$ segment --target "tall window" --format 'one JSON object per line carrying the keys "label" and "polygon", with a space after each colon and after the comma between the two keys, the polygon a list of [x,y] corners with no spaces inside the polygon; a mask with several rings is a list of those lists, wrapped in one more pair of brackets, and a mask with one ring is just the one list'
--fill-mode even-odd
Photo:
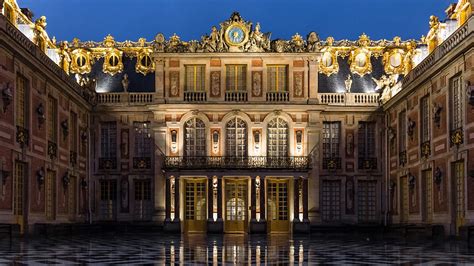
{"label": "tall window", "polygon": [[245,122],[241,119],[236,117],[230,120],[226,125],[226,152],[227,156],[240,157],[247,157],[247,126]]}
{"label": "tall window", "polygon": [[48,140],[52,142],[56,143],[57,139],[57,114],[58,116],[57,107],[57,100],[50,96],[48,96],[47,111],[47,130]]}
{"label": "tall window", "polygon": [[17,76],[16,99],[16,126],[22,127],[23,128],[27,128],[27,123],[28,119],[27,115],[28,97],[28,82],[25,77],[18,75],[20,76]]}
{"label": "tall window", "polygon": [[190,92],[201,92],[205,91],[205,65],[185,65],[185,74],[186,72],[185,81],[185,91]]}
{"label": "tall window", "polygon": [[152,145],[150,127],[150,122],[134,122],[133,125],[134,125],[135,135],[134,152],[136,157],[151,157],[152,151]]}
{"label": "tall window", "polygon": [[340,142],[340,122],[324,122],[323,125],[323,158],[339,158]]}
{"label": "tall window", "polygon": [[406,111],[402,111],[399,115],[399,126],[398,124],[399,130],[398,134],[399,140],[399,151],[400,153],[406,151],[407,139],[406,137],[407,133],[407,124]]}
{"label": "tall window", "polygon": [[463,114],[462,109],[463,111],[462,82],[462,78],[461,76],[457,76],[451,80],[450,96],[451,114],[450,124],[451,130],[459,129],[463,127]]}
{"label": "tall window", "polygon": [[376,125],[375,122],[359,122],[358,137],[358,154],[359,158],[374,158],[375,156],[375,129]]}
{"label": "tall window", "polygon": [[421,143],[426,142],[430,140],[430,119],[429,100],[429,96],[426,96],[421,99],[420,109],[421,121]]}
{"label": "tall window", "polygon": [[288,81],[287,77],[288,69],[287,65],[270,65],[272,66],[268,66],[267,83],[268,91],[273,92],[287,92],[288,90]]}
{"label": "tall window", "polygon": [[247,69],[246,65],[226,65],[226,91],[245,92],[246,90],[246,77]]}
{"label": "tall window", "polygon": [[184,128],[184,132],[185,136],[184,137],[185,144],[184,155],[187,156],[207,156],[206,147],[206,136],[205,123],[198,118],[192,118],[186,122]]}
{"label": "tall window", "polygon": [[116,158],[117,156],[117,131],[116,122],[102,122],[101,125],[101,132],[100,130],[101,138],[101,157],[106,158]]}
{"label": "tall window", "polygon": [[70,144],[70,150],[74,152],[77,152],[78,138],[78,133],[77,114],[73,112],[71,112],[70,115],[70,129],[71,133]]}
{"label": "tall window", "polygon": [[268,123],[267,133],[268,131],[267,144],[267,157],[284,157],[288,156],[288,125],[282,118],[276,117]]}

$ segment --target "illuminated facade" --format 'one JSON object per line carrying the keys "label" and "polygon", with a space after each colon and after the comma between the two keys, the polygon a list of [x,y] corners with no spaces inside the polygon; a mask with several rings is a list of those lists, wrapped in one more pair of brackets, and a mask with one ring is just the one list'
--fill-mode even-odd
{"label": "illuminated facade", "polygon": [[[176,34],[167,39],[159,33],[152,42],[144,40],[119,42],[109,35],[101,42],[73,40],[69,43],[52,41],[46,33],[46,17],[35,21],[12,0],[3,2],[1,51],[4,113],[0,117],[1,133],[3,196],[0,200],[0,219],[5,222],[26,225],[71,222],[135,221],[162,224],[167,231],[245,233],[308,232],[311,226],[354,224],[386,224],[411,223],[443,225],[449,234],[455,234],[472,220],[469,215],[471,198],[469,186],[472,169],[473,116],[465,84],[473,79],[471,71],[474,59],[471,55],[473,23],[469,0],[448,7],[446,22],[430,17],[430,32],[420,41],[399,39],[374,41],[364,34],[356,41],[327,39],[323,41],[314,31],[303,37],[296,33],[290,40],[271,40],[271,34],[262,32],[261,25],[246,21],[236,12],[198,41],[183,41]],[[19,59],[11,54],[25,54]],[[25,134],[31,141],[21,141]],[[48,67],[35,66],[36,61]]]}

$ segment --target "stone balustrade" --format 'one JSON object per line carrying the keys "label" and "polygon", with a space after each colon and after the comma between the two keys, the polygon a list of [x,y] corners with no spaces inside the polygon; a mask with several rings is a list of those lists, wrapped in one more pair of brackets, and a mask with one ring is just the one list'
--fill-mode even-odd
{"label": "stone balustrade", "polygon": [[321,93],[317,95],[320,104],[332,105],[353,106],[379,106],[379,93]]}
{"label": "stone balustrade", "polygon": [[98,104],[119,104],[123,103],[137,105],[148,104],[153,102],[153,99],[154,93],[98,93],[97,96],[97,100]]}

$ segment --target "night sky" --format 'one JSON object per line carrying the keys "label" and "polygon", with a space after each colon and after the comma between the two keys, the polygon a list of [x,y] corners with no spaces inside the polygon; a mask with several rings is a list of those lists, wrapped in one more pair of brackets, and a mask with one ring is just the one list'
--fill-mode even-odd
{"label": "night sky", "polygon": [[56,36],[57,40],[72,40],[75,36],[82,40],[102,41],[105,36],[110,33],[118,40],[136,40],[142,36],[151,41],[158,32],[162,32],[167,38],[176,32],[183,40],[200,39],[200,36],[209,32],[212,25],[217,25],[227,19],[233,11],[239,11],[244,19],[260,23],[263,32],[272,32],[272,39],[281,38],[288,39],[297,32],[304,36],[311,31],[316,31],[323,40],[328,36],[333,36],[337,39],[357,39],[361,33],[366,33],[373,39],[390,39],[398,35],[404,39],[419,38],[428,31],[429,16],[433,14],[445,19],[444,11],[450,3],[457,0],[289,0],[285,1],[281,0],[18,0],[20,7],[29,7],[37,17],[43,15],[47,16],[48,25],[47,29],[50,37]]}

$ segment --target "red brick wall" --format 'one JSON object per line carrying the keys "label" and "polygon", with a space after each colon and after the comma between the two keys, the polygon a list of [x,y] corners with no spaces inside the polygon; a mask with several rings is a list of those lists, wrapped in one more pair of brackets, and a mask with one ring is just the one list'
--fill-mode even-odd
{"label": "red brick wall", "polygon": [[448,179],[450,175],[448,173],[447,163],[445,159],[439,159],[434,162],[433,173],[438,166],[440,168],[443,174],[442,180],[440,186],[433,182],[433,205],[434,213],[446,213],[448,209],[448,196],[447,189]]}

